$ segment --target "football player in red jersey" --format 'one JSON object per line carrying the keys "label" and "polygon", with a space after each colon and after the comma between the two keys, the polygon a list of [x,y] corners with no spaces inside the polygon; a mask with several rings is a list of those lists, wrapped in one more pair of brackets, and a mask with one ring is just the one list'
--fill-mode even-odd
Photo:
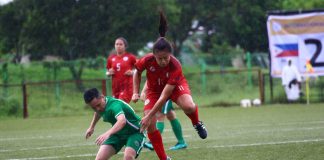
{"label": "football player in red jersey", "polygon": [[121,37],[120,37],[115,40],[115,48],[116,54],[112,54],[108,57],[107,62],[107,67],[106,65],[107,70],[106,75],[108,76],[112,76],[112,96],[115,98],[120,99],[128,103],[130,103],[132,95],[133,89],[133,81],[132,77],[133,73],[134,65],[136,62],[136,57],[132,54],[127,52],[126,49],[128,46],[128,44],[125,38]]}
{"label": "football player in red jersey", "polygon": [[207,131],[198,116],[198,107],[193,101],[189,87],[189,86],[182,72],[181,64],[172,54],[173,49],[169,41],[164,37],[167,30],[167,23],[164,14],[160,11],[160,23],[159,30],[160,36],[154,44],[153,49],[153,53],[148,54],[139,60],[135,65],[136,70],[133,77],[134,83],[132,101],[137,102],[140,97],[139,92],[141,77],[141,73],[146,69],[147,87],[147,92],[144,109],[144,116],[141,121],[141,131],[147,130],[148,136],[157,154],[161,160],[167,159],[164,149],[160,132],[156,129],[156,113],[159,112],[168,99],[170,99],[178,105],[191,120],[192,123],[201,138],[204,139],[207,137]]}
{"label": "football player in red jersey", "polygon": [[[156,114],[156,120],[157,118],[156,127],[158,131],[162,134],[164,130],[164,119],[166,118],[169,120],[172,127],[172,130],[174,134],[176,137],[177,141],[176,145],[171,147],[170,150],[176,150],[183,149],[187,148],[187,145],[184,139],[182,131],[182,127],[180,122],[176,116],[176,111],[175,113],[174,108],[171,100],[167,100],[166,104],[162,107],[161,111]],[[147,83],[145,83],[140,95],[140,98],[144,103],[146,98]],[[151,142],[147,141],[149,142],[144,143],[144,147],[150,149],[150,150],[154,150],[154,147],[153,147]]]}

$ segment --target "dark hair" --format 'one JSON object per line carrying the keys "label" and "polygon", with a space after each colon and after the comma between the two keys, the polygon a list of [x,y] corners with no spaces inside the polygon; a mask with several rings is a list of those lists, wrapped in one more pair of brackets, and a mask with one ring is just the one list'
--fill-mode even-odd
{"label": "dark hair", "polygon": [[98,92],[97,88],[92,88],[90,89],[85,91],[84,94],[84,100],[86,104],[87,102],[87,104],[91,102],[94,98],[99,98],[99,90]]}
{"label": "dark hair", "polygon": [[160,13],[160,17],[159,32],[160,36],[156,41],[153,46],[153,54],[157,53],[159,51],[163,51],[172,52],[173,50],[171,44],[165,37],[168,27],[166,18],[163,12],[161,10]]}
{"label": "dark hair", "polygon": [[128,43],[126,39],[123,37],[119,37],[115,40],[122,40],[125,46],[126,49],[128,47]]}

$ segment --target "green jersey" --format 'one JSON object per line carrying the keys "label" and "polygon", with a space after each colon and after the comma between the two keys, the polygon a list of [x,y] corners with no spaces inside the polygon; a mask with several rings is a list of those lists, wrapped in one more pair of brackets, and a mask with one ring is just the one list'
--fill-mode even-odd
{"label": "green jersey", "polygon": [[108,122],[112,124],[113,125],[117,122],[117,118],[120,114],[124,114],[126,118],[126,124],[121,130],[116,133],[116,135],[128,135],[133,134],[137,132],[139,132],[140,124],[140,117],[136,115],[132,107],[124,101],[110,97],[106,96],[108,97],[105,97],[106,103],[105,109],[103,112],[99,112],[99,113],[103,119],[104,122]]}

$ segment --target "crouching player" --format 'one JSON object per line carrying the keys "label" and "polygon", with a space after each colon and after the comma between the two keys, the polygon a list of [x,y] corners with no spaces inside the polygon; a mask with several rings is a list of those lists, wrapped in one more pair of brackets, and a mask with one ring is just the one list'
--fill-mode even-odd
{"label": "crouching player", "polygon": [[145,137],[143,133],[140,133],[140,117],[136,115],[134,111],[129,104],[125,103],[124,101],[100,94],[96,88],[88,89],[84,94],[84,101],[95,111],[94,116],[89,127],[86,132],[86,140],[93,134],[95,126],[99,119],[102,117],[104,122],[108,122],[112,124],[112,127],[104,133],[99,136],[96,140],[96,144],[100,146],[99,150],[96,157],[96,160],[108,159],[119,152],[123,146],[126,146],[124,153],[124,160],[132,160],[136,158],[139,154],[142,148],[145,141]]}

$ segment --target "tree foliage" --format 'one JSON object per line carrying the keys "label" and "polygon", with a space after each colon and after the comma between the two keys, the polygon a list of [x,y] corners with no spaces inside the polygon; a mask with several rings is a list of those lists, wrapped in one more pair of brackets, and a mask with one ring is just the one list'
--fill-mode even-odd
{"label": "tree foliage", "polygon": [[130,46],[128,50],[135,53],[146,45],[147,42],[154,41],[158,38],[158,8],[162,9],[166,13],[169,24],[169,31],[166,36],[174,43],[176,56],[180,53],[184,41],[190,37],[192,33],[200,32],[204,32],[203,41],[203,50],[206,52],[212,52],[216,45],[224,46],[224,44],[231,46],[239,46],[248,51],[267,51],[266,13],[270,10],[291,9],[298,9],[303,8],[308,9],[324,7],[322,0],[311,0],[307,1],[295,0],[273,0],[269,1],[265,0],[202,0],[198,1],[194,0],[144,0],[128,1],[106,0],[16,0],[11,3],[0,7],[0,53],[32,54],[32,58],[39,59],[48,54],[61,56],[65,59],[72,60],[78,58],[89,57],[106,56],[114,48],[114,40],[121,36],[126,38],[129,42]]}
{"label": "tree foliage", "polygon": [[308,1],[302,0],[283,0],[282,5],[283,9],[290,10],[301,10],[318,9],[323,9],[324,5],[324,1],[322,0],[306,0]]}
{"label": "tree foliage", "polygon": [[[121,35],[130,41],[130,50],[135,51],[146,44],[154,35],[153,29],[157,27],[151,23],[157,18],[156,3],[148,0],[128,1],[123,2],[111,0],[50,0],[43,1],[35,0],[17,0],[0,8],[0,21],[1,25],[0,32],[1,37],[0,51],[4,53],[8,52],[27,53],[31,54],[33,58],[40,59],[46,54],[58,55],[66,59],[72,59],[86,57],[94,57],[98,55],[106,55],[114,46],[114,40]],[[15,45],[17,49],[13,50]]]}

